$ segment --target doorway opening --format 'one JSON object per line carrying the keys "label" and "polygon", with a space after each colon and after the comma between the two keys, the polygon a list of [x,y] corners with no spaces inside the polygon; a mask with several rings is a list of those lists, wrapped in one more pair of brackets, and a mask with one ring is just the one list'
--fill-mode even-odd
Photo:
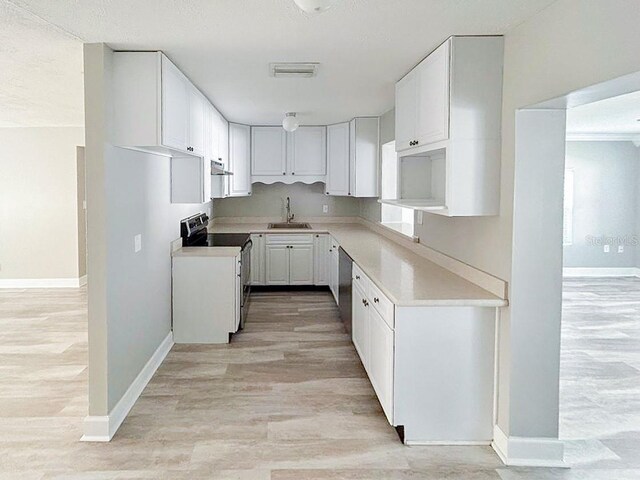
{"label": "doorway opening", "polygon": [[637,241],[640,227],[640,90],[568,109],[564,187],[562,324],[561,333],[559,438],[577,446],[574,451],[589,448],[589,456],[624,462],[630,458],[629,445],[638,445],[640,441],[640,262],[640,246]]}

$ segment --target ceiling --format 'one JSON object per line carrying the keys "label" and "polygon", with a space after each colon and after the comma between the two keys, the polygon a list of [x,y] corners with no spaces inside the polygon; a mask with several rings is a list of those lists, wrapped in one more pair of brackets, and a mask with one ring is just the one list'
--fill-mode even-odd
{"label": "ceiling", "polygon": [[[286,111],[296,111],[302,124],[327,124],[345,120],[356,115],[379,115],[393,106],[394,83],[427,54],[451,34],[500,34],[517,25],[551,4],[555,0],[338,0],[337,5],[325,13],[314,16],[301,12],[291,0],[74,0],[12,0],[10,1],[85,42],[105,42],[115,49],[163,50],[209,98],[229,120],[253,124],[278,124]],[[276,79],[269,76],[268,63],[281,61],[320,62],[318,77],[310,79]],[[74,63],[68,66],[75,72],[78,66]]]}
{"label": "ceiling", "polygon": [[82,45],[80,40],[76,39],[30,13],[23,10],[4,0],[0,0],[0,127],[82,126],[84,122],[83,103]]}
{"label": "ceiling", "polygon": [[640,141],[640,91],[639,91],[568,109],[567,114],[567,132],[571,134],[619,134],[629,135],[629,139],[636,138]]}

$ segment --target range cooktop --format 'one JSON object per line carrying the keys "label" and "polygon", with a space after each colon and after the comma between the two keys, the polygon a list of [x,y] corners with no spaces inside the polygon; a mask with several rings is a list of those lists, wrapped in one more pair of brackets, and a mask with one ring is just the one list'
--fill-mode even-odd
{"label": "range cooktop", "polygon": [[189,238],[183,238],[183,246],[199,247],[243,247],[249,241],[250,235],[246,233],[211,233],[204,235],[199,235]]}

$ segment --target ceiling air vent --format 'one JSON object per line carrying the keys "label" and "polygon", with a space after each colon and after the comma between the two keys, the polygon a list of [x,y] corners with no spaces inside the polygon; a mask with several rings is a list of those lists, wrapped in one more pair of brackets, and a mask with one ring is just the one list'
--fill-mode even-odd
{"label": "ceiling air vent", "polygon": [[310,62],[304,63],[290,62],[292,63],[270,63],[270,70],[271,76],[278,77],[289,77],[310,78],[316,76],[318,64]]}

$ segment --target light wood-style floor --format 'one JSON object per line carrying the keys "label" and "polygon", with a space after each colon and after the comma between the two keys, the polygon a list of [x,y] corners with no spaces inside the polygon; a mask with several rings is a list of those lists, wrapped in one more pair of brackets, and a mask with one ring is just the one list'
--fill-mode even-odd
{"label": "light wood-style floor", "polygon": [[[570,440],[567,458],[576,465],[572,470],[505,468],[489,447],[404,447],[387,423],[328,292],[276,292],[254,294],[246,327],[228,346],[175,346],[110,444],[79,443],[82,419],[86,413],[86,291],[82,290],[0,290],[0,479],[129,479],[297,479],[392,479],[505,480],[528,479],[640,479],[639,438],[629,431],[629,445],[590,438]],[[563,346],[563,399],[567,398],[571,382],[587,381],[601,372],[600,391],[608,378],[624,372],[620,385],[635,380],[619,357],[623,351],[614,344],[617,338],[632,351],[632,318],[638,319],[638,303],[595,293],[585,299],[585,286],[568,284],[565,328],[577,343],[583,329],[592,338],[590,323],[610,322],[604,313],[596,318],[590,315],[595,306],[581,311],[581,302],[614,303],[625,312],[625,335],[604,333],[595,339],[604,349],[608,340],[616,350],[596,371],[581,368],[585,347]],[[585,421],[598,414],[573,401],[564,404],[562,432],[573,431],[571,415],[586,414]],[[602,455],[602,444],[618,458],[591,458],[591,452]],[[626,404],[627,415],[637,414],[637,396]],[[640,279],[630,289],[640,292]],[[611,289],[609,284],[592,288]]]}

